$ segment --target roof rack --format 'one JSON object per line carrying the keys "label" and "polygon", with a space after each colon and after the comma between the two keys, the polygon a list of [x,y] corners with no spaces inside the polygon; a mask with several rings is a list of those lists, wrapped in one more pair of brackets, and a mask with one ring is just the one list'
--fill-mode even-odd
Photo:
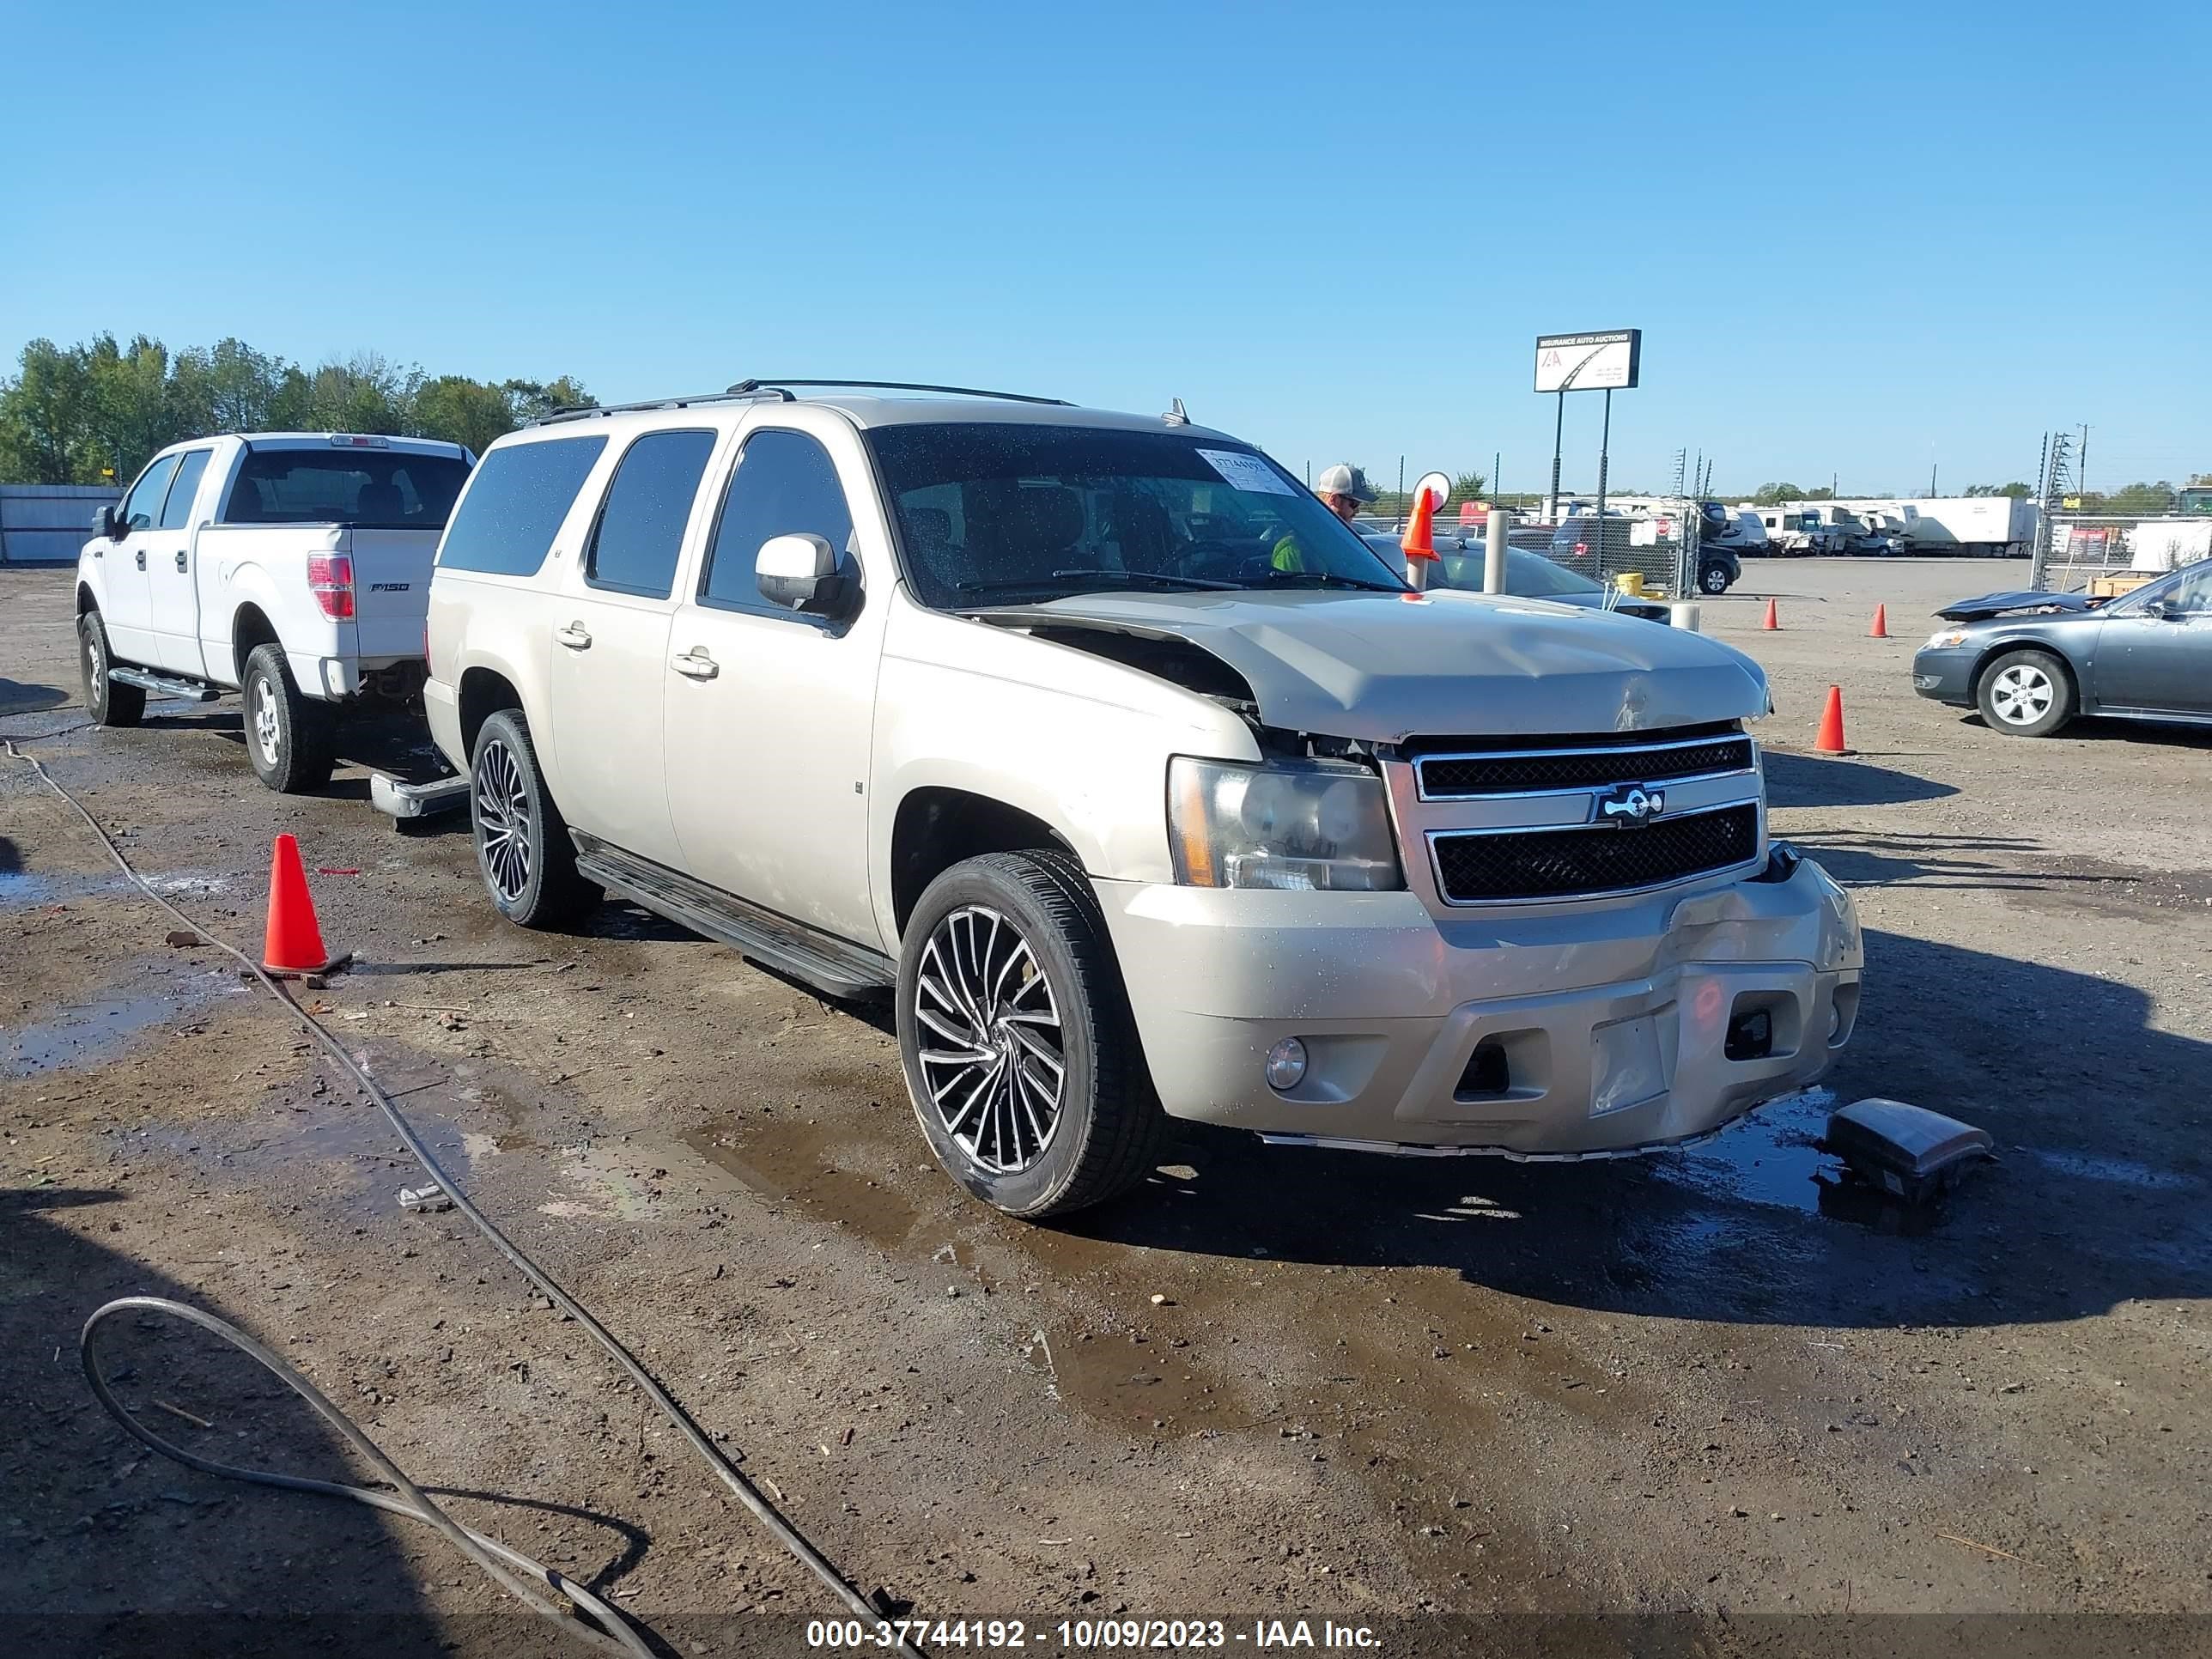
{"label": "roof rack", "polygon": [[612,404],[562,407],[525,423],[528,426],[551,424],[615,414],[689,407],[694,404],[774,398],[785,403],[797,401],[787,390],[748,381],[723,392],[696,394]]}
{"label": "roof rack", "polygon": [[793,387],[916,392],[974,397],[1048,406],[1073,407],[1069,400],[1000,391],[932,384],[847,380],[810,380],[764,377],[744,380],[730,386],[726,396],[749,396]]}

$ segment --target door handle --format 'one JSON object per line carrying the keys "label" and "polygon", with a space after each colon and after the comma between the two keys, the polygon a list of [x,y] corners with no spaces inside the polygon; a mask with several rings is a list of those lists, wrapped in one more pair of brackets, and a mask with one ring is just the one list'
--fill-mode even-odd
{"label": "door handle", "polygon": [[143,573],[147,568],[146,556],[144,550],[135,550],[135,558],[136,568]]}
{"label": "door handle", "polygon": [[180,550],[175,553],[175,568],[179,574],[185,573],[187,568],[187,554],[185,550]]}
{"label": "door handle", "polygon": [[694,647],[691,652],[672,657],[670,665],[686,677],[699,680],[711,679],[719,674],[719,666],[703,647]]}
{"label": "door handle", "polygon": [[574,650],[581,650],[588,647],[592,642],[592,635],[580,623],[572,623],[564,627],[557,628],[553,632],[553,639],[561,645]]}

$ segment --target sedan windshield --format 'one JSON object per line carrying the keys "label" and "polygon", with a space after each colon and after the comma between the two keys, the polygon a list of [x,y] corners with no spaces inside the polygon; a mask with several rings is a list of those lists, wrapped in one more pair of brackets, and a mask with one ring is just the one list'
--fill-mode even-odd
{"label": "sedan windshield", "polygon": [[1030,602],[1096,592],[1166,592],[1299,587],[1403,591],[1405,585],[1336,516],[1271,460],[1246,447],[1189,434],[1006,422],[891,424],[866,433],[887,485],[909,575],[920,600],[939,610]]}

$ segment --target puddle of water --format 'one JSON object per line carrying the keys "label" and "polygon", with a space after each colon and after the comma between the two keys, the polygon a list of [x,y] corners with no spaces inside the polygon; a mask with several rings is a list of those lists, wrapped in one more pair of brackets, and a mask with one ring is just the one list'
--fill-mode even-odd
{"label": "puddle of water", "polygon": [[[1863,1226],[1882,1233],[1918,1235],[1930,1231],[1941,1218],[1941,1205],[1903,1206],[1856,1177],[1841,1158],[1823,1150],[1820,1141],[1837,1098],[1832,1090],[1816,1087],[1777,1097],[1708,1142],[1656,1159],[1653,1171],[1658,1179],[1727,1203],[1786,1210]],[[1719,1245],[1741,1231],[1735,1224],[1709,1215],[1692,1219],[1677,1231],[1678,1242],[1688,1246]]]}
{"label": "puddle of water", "polygon": [[[0,911],[24,909],[96,896],[136,891],[119,872],[55,872],[18,870],[0,873]],[[234,884],[230,877],[216,873],[177,872],[148,878],[155,889],[167,896],[213,896],[228,891]]]}
{"label": "puddle of water", "polygon": [[2200,1184],[2194,1177],[2174,1171],[2154,1170],[2127,1160],[2033,1149],[2030,1154],[2041,1164],[2057,1172],[2084,1179],[2151,1190],[2169,1191],[2190,1188]]}
{"label": "puddle of water", "polygon": [[904,1243],[920,1218],[913,1206],[884,1182],[837,1165],[828,1155],[834,1137],[823,1125],[796,1121],[763,1124],[741,1139],[731,1126],[713,1126],[680,1137],[693,1152],[772,1202],[793,1201],[811,1216],[843,1225],[883,1249],[895,1249]]}
{"label": "puddle of water", "polygon": [[185,1004],[212,995],[240,994],[241,989],[218,973],[195,975],[177,990],[168,994],[105,999],[65,1007],[55,1018],[24,1026],[5,1037],[5,1049],[0,1049],[0,1077],[23,1077],[50,1071],[72,1068],[105,1060],[137,1034],[180,1014]]}
{"label": "puddle of water", "polygon": [[1172,1335],[1147,1331],[1143,1341],[1133,1340],[1133,1333],[1097,1333],[1063,1327],[1054,1330],[1038,1329],[1032,1334],[1025,1357],[1030,1369],[1045,1377],[1051,1395],[1100,1420],[1148,1430],[1188,1434],[1209,1427],[1230,1427],[1235,1414],[1215,1385],[1194,1368],[1189,1350],[1174,1347]]}

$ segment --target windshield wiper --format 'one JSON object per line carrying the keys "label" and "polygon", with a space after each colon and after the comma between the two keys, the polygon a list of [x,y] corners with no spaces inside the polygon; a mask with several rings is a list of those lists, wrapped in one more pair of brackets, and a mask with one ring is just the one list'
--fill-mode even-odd
{"label": "windshield wiper", "polygon": [[1047,575],[955,583],[955,591],[963,598],[978,598],[985,595],[1049,590],[1064,583],[1103,584],[1128,586],[1155,585],[1179,590],[1233,590],[1238,584],[1228,581],[1175,574],[1100,568],[1057,570]]}
{"label": "windshield wiper", "polygon": [[1338,586],[1372,592],[1397,592],[1409,590],[1342,575],[1329,571],[1292,571],[1278,569],[1270,571],[1265,579],[1268,586]]}

